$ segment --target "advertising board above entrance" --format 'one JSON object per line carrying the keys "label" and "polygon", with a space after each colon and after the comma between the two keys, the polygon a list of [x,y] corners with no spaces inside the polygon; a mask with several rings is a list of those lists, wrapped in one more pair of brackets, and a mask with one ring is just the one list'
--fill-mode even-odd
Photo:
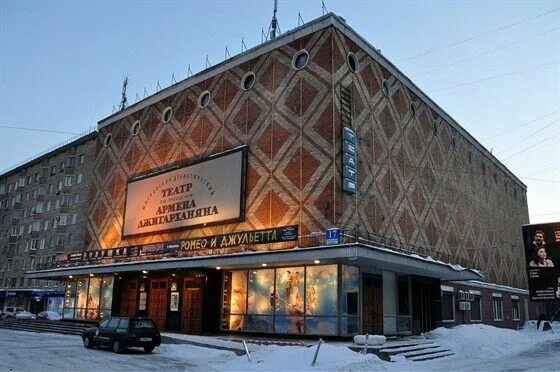
{"label": "advertising board above entrance", "polygon": [[144,177],[129,181],[127,185],[127,189],[123,230],[123,236],[135,235],[202,226],[209,224],[224,223],[242,220],[244,217],[246,146],[212,156],[205,160]]}

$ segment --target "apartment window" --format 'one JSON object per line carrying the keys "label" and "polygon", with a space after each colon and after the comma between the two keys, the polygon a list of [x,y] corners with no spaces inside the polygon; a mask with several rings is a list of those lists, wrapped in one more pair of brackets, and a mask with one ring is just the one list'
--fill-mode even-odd
{"label": "apartment window", "polygon": [[53,222],[52,226],[54,230],[55,229],[58,227],[58,217],[54,217],[56,218],[53,218]]}
{"label": "apartment window", "polygon": [[65,162],[61,162],[60,165],[60,172],[63,172],[65,169],[65,164],[66,166]]}
{"label": "apartment window", "polygon": [[23,209],[23,218],[26,218],[28,216],[28,212],[27,209]]}
{"label": "apartment window", "polygon": [[21,203],[22,199],[23,199],[23,195],[20,193],[18,193],[15,198],[15,202],[20,203]]}
{"label": "apartment window", "polygon": [[520,320],[520,316],[519,301],[518,297],[513,296],[511,297],[512,305],[512,319],[515,320]]}
{"label": "apartment window", "polygon": [[34,189],[32,193],[33,195],[33,199],[36,199],[38,194],[38,190],[36,189]]}
{"label": "apartment window", "polygon": [[35,207],[35,213],[43,213],[43,203],[37,203]]}
{"label": "apartment window", "polygon": [[6,190],[5,185],[0,185],[0,195],[2,195],[6,193]]}
{"label": "apartment window", "polygon": [[442,317],[442,322],[454,322],[455,305],[454,307],[455,301],[454,288],[446,286],[441,286],[441,295]]}
{"label": "apartment window", "polygon": [[83,164],[85,159],[85,154],[80,154],[78,159],[79,159],[78,161],[79,165]]}
{"label": "apartment window", "polygon": [[57,245],[59,246],[63,246],[65,241],[65,239],[64,235],[61,235],[57,236]]}
{"label": "apartment window", "polygon": [[60,226],[68,225],[67,224],[68,215],[66,214],[60,214],[59,223]]}
{"label": "apartment window", "polygon": [[18,236],[19,228],[18,226],[13,226],[11,229],[10,237],[11,236],[13,237]]}
{"label": "apartment window", "polygon": [[56,165],[55,165],[51,167],[51,171],[50,175],[52,176],[52,175],[56,174]]}
{"label": "apartment window", "polygon": [[[27,185],[30,185],[31,184],[33,179],[31,175],[27,177]],[[20,186],[21,184],[21,180],[24,178],[20,178]]]}
{"label": "apartment window", "polygon": [[64,195],[62,198],[62,206],[69,206],[70,204],[70,195]]}
{"label": "apartment window", "polygon": [[10,183],[8,186],[8,193],[10,193],[12,188],[12,186]]}
{"label": "apartment window", "polygon": [[31,245],[30,250],[37,250],[37,249],[39,246],[39,239],[34,239],[31,241]]}
{"label": "apartment window", "polygon": [[45,247],[45,238],[41,238],[43,239],[40,239],[39,244],[39,249],[44,249]]}
{"label": "apartment window", "polygon": [[60,199],[56,199],[54,209],[56,210],[60,208]]}
{"label": "apartment window", "polygon": [[24,279],[22,276],[19,280],[19,287],[23,287],[24,285]]}
{"label": "apartment window", "polygon": [[39,182],[40,174],[39,172],[36,172],[34,176],[34,180],[35,182]]}
{"label": "apartment window", "polygon": [[73,204],[75,204],[79,203],[79,194],[74,194],[73,199]]}
{"label": "apartment window", "polygon": [[33,231],[40,231],[41,227],[41,222],[39,221],[35,221],[32,226],[33,226]]}
{"label": "apartment window", "polygon": [[63,189],[63,182],[61,179],[59,182],[58,180],[58,185],[57,190],[59,190],[59,191]]}
{"label": "apartment window", "polygon": [[52,194],[54,191],[54,184],[51,183],[49,186],[49,194]]}
{"label": "apartment window", "polygon": [[82,175],[83,177],[82,173],[80,173],[76,175],[76,184],[80,184],[82,181]]}
{"label": "apartment window", "polygon": [[37,193],[40,196],[42,196],[46,194],[46,187],[44,186],[39,186]]}
{"label": "apartment window", "polygon": [[66,176],[65,180],[65,184],[63,185],[68,186],[72,186],[72,176]]}
{"label": "apartment window", "polygon": [[68,167],[74,167],[75,165],[75,159],[76,161],[75,157],[69,157],[68,160]]}
{"label": "apartment window", "polygon": [[45,220],[43,223],[43,230],[48,230],[49,224],[49,220]]}
{"label": "apartment window", "polygon": [[71,232],[68,236],[67,243],[70,244],[72,243],[73,239],[73,235]]}
{"label": "apartment window", "polygon": [[51,201],[48,201],[46,205],[46,212],[50,212],[51,211],[51,207],[52,207]]}
{"label": "apartment window", "polygon": [[503,310],[502,295],[498,293],[494,293],[492,294],[493,300],[493,307],[494,321],[502,321],[503,319]]}
{"label": "apartment window", "polygon": [[55,237],[51,237],[49,240],[49,245],[50,247],[54,247],[55,245]]}
{"label": "apartment window", "polygon": [[27,234],[30,234],[33,230],[33,224],[30,224],[28,225]]}
{"label": "apartment window", "polygon": [[469,292],[474,294],[474,299],[471,303],[471,312],[470,310],[471,317],[471,321],[482,321],[482,311],[481,304],[482,306],[481,297],[481,292],[479,291],[472,291],[472,290]]}
{"label": "apartment window", "polygon": [[43,167],[42,170],[42,177],[47,177],[49,172],[49,171],[48,167]]}
{"label": "apartment window", "polygon": [[72,214],[71,223],[72,224],[76,224],[77,220],[77,213],[73,213],[75,214]]}

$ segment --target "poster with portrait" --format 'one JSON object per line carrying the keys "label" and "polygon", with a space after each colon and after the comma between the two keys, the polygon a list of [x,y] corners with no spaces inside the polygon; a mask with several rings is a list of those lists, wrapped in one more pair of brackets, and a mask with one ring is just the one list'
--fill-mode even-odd
{"label": "poster with portrait", "polygon": [[178,311],[179,309],[179,292],[171,292],[170,299],[170,311]]}
{"label": "poster with portrait", "polygon": [[526,225],[522,226],[524,241],[527,271],[530,295],[530,300],[534,302],[538,302],[560,300],[560,222],[550,223]]}

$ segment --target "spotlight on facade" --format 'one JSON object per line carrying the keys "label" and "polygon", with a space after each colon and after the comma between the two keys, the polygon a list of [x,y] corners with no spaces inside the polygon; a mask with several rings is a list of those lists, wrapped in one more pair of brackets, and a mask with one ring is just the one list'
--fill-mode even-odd
{"label": "spotlight on facade", "polygon": [[320,260],[319,259],[315,259],[314,262],[315,264],[319,264],[320,262]]}
{"label": "spotlight on facade", "polygon": [[93,277],[95,275],[93,274],[89,274],[90,277]]}
{"label": "spotlight on facade", "polygon": [[68,278],[71,279],[74,277],[71,275],[69,275]]}
{"label": "spotlight on facade", "polygon": [[221,270],[221,267],[220,266],[216,266],[216,267],[217,270]]}
{"label": "spotlight on facade", "polygon": [[144,274],[148,274],[148,271],[144,270],[141,272]]}
{"label": "spotlight on facade", "polygon": [[261,266],[265,267],[268,265],[266,263],[262,263]]}
{"label": "spotlight on facade", "polygon": [[174,273],[172,273],[172,277],[175,277],[177,275]]}

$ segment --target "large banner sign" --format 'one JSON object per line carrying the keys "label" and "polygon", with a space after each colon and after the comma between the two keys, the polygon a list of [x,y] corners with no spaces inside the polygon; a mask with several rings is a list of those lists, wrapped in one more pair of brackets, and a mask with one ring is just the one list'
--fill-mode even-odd
{"label": "large banner sign", "polygon": [[560,222],[555,223],[523,225],[523,231],[530,297],[531,301],[547,301],[560,300]]}
{"label": "large banner sign", "polygon": [[246,146],[235,150],[213,156],[206,160],[177,169],[131,181],[127,184],[127,189],[123,236],[128,236],[230,221],[240,220],[244,218],[244,201]]}

